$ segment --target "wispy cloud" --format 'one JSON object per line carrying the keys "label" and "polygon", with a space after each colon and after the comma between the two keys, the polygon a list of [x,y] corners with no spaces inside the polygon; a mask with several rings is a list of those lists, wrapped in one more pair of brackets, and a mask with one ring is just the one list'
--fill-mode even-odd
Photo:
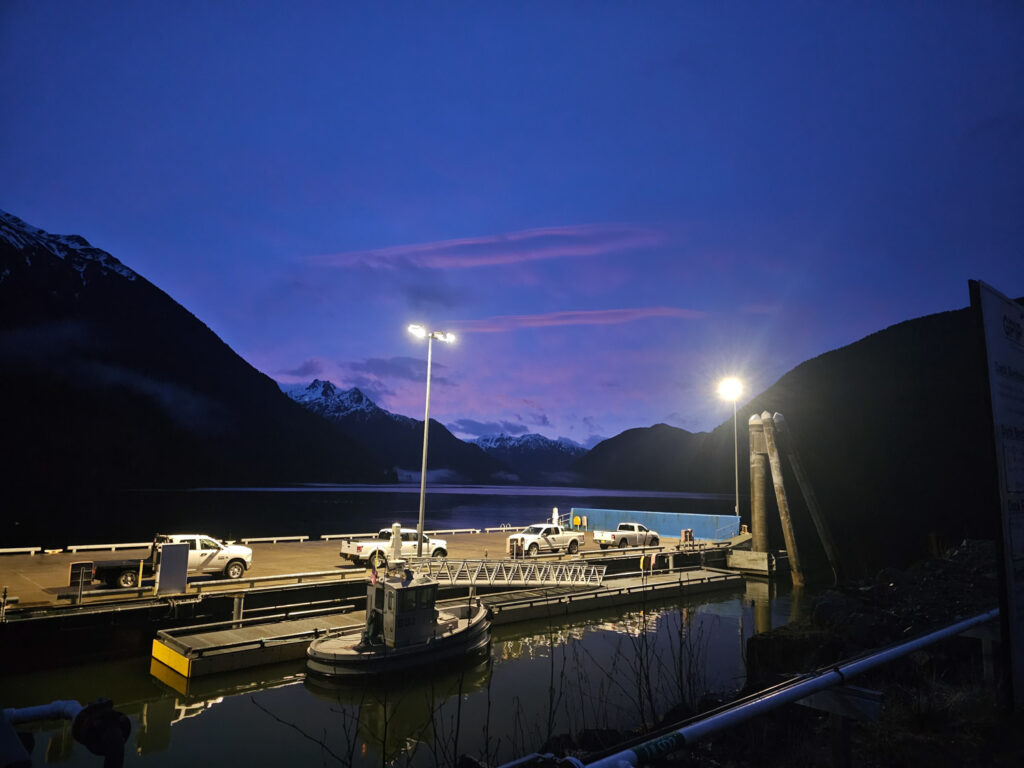
{"label": "wispy cloud", "polygon": [[278,374],[293,377],[307,377],[312,376],[317,377],[326,369],[323,360],[316,358],[311,358],[304,361],[294,368],[290,369],[281,369],[277,371]]}
{"label": "wispy cloud", "polygon": [[473,435],[478,437],[499,434],[519,435],[524,434],[529,430],[522,424],[504,420],[484,422],[468,418],[464,418],[445,424],[451,431],[463,434]]}
{"label": "wispy cloud", "polygon": [[409,266],[432,269],[456,269],[492,266],[551,259],[594,256],[652,246],[663,241],[662,233],[648,228],[627,224],[600,224],[541,228],[501,234],[320,255],[310,258],[315,263],[339,267],[365,267],[389,269]]}
{"label": "wispy cloud", "polygon": [[534,315],[519,315],[497,316],[478,320],[462,321],[454,324],[455,329],[463,333],[483,333],[506,332],[526,328],[578,325],[613,325],[651,318],[668,318],[699,319],[707,316],[704,311],[672,307],[644,307],[623,309],[567,311]]}

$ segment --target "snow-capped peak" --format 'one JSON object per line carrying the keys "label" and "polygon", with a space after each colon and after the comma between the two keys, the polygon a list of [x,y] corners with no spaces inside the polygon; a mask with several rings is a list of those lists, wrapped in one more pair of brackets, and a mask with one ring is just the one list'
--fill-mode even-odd
{"label": "snow-capped peak", "polygon": [[586,452],[585,448],[566,438],[561,438],[556,441],[536,433],[531,433],[520,436],[514,436],[502,433],[503,434],[486,436],[468,441],[486,450],[558,450],[573,454],[581,454]]}
{"label": "snow-capped peak", "polygon": [[[0,210],[0,240],[6,241],[20,251],[28,251],[34,249],[41,249],[66,262],[81,274],[83,284],[85,280],[84,271],[89,264],[97,264],[104,273],[111,272],[133,281],[139,277],[136,273],[105,251],[94,247],[84,238],[78,235],[54,235],[28,224],[18,217],[4,211]],[[27,265],[31,266],[31,256],[26,252],[25,259]]]}
{"label": "snow-capped peak", "polygon": [[329,416],[338,417],[354,413],[371,414],[382,410],[359,389],[354,387],[347,390],[341,390],[329,380],[314,379],[309,385],[284,390],[292,399],[310,409]]}

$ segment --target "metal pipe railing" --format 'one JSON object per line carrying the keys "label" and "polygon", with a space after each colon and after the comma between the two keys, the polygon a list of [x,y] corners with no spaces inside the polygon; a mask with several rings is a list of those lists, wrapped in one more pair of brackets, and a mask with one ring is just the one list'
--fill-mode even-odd
{"label": "metal pipe railing", "polygon": [[[559,763],[577,768],[621,768],[646,764],[679,750],[712,733],[732,727],[786,704],[795,702],[833,686],[844,684],[847,680],[933,643],[957,635],[995,619],[1000,615],[997,608],[879,651],[870,652],[848,661],[799,676],[688,721],[676,729],[651,736],[648,740],[588,763],[571,756],[557,759]],[[555,760],[554,755],[540,755],[535,753],[505,764],[500,768],[509,768],[526,765],[543,758]]]}
{"label": "metal pipe railing", "polygon": [[586,764],[572,758],[565,758],[581,768],[621,768],[625,766],[637,766],[673,752],[714,732],[731,727],[783,705],[797,701],[827,688],[845,683],[850,678],[936,642],[959,634],[998,617],[999,612],[997,608],[905,642],[863,656],[847,662],[800,676],[781,688],[752,698],[734,706],[728,706],[717,712],[636,746]]}

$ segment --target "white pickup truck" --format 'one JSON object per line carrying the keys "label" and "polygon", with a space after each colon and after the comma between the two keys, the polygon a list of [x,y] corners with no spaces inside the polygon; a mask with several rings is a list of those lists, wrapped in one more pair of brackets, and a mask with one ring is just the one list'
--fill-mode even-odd
{"label": "white pickup truck", "polygon": [[[357,564],[369,564],[378,569],[386,569],[388,560],[393,554],[392,528],[381,528],[375,539],[341,538],[340,556]],[[401,528],[401,558],[415,557],[417,553],[417,529]],[[431,538],[423,534],[422,555],[433,557],[447,557],[447,540]]]}
{"label": "white pickup truck", "polygon": [[250,547],[225,543],[205,534],[157,534],[146,558],[107,560],[93,563],[92,579],[106,582],[109,586],[127,588],[138,587],[140,578],[155,575],[162,545],[166,543],[178,544],[185,543],[189,547],[187,567],[188,573],[215,573],[234,579],[240,578],[253,563],[253,553]]}
{"label": "white pickup truck", "polygon": [[524,555],[536,555],[540,552],[556,552],[563,549],[570,554],[576,554],[579,549],[583,534],[577,531],[566,530],[558,525],[547,523],[529,525],[521,531],[508,537],[506,548],[506,553],[513,557]]}
{"label": "white pickup truck", "polygon": [[659,534],[655,531],[650,530],[644,525],[633,522],[621,522],[615,531],[594,530],[593,535],[594,542],[599,545],[602,550],[611,547],[618,547],[657,546],[659,542]]}

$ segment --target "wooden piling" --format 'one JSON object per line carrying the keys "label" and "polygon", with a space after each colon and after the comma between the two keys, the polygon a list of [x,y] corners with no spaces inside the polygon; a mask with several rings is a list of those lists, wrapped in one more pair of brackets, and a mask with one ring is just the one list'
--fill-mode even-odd
{"label": "wooden piling", "polygon": [[787,497],[783,477],[782,465],[775,434],[775,423],[771,414],[765,410],[761,416],[766,446],[787,550],[789,558],[793,586],[800,586],[805,583]]}
{"label": "wooden piling", "polygon": [[769,552],[767,525],[767,452],[761,418],[757,413],[748,419],[748,428],[750,452],[750,484],[752,552]]}

